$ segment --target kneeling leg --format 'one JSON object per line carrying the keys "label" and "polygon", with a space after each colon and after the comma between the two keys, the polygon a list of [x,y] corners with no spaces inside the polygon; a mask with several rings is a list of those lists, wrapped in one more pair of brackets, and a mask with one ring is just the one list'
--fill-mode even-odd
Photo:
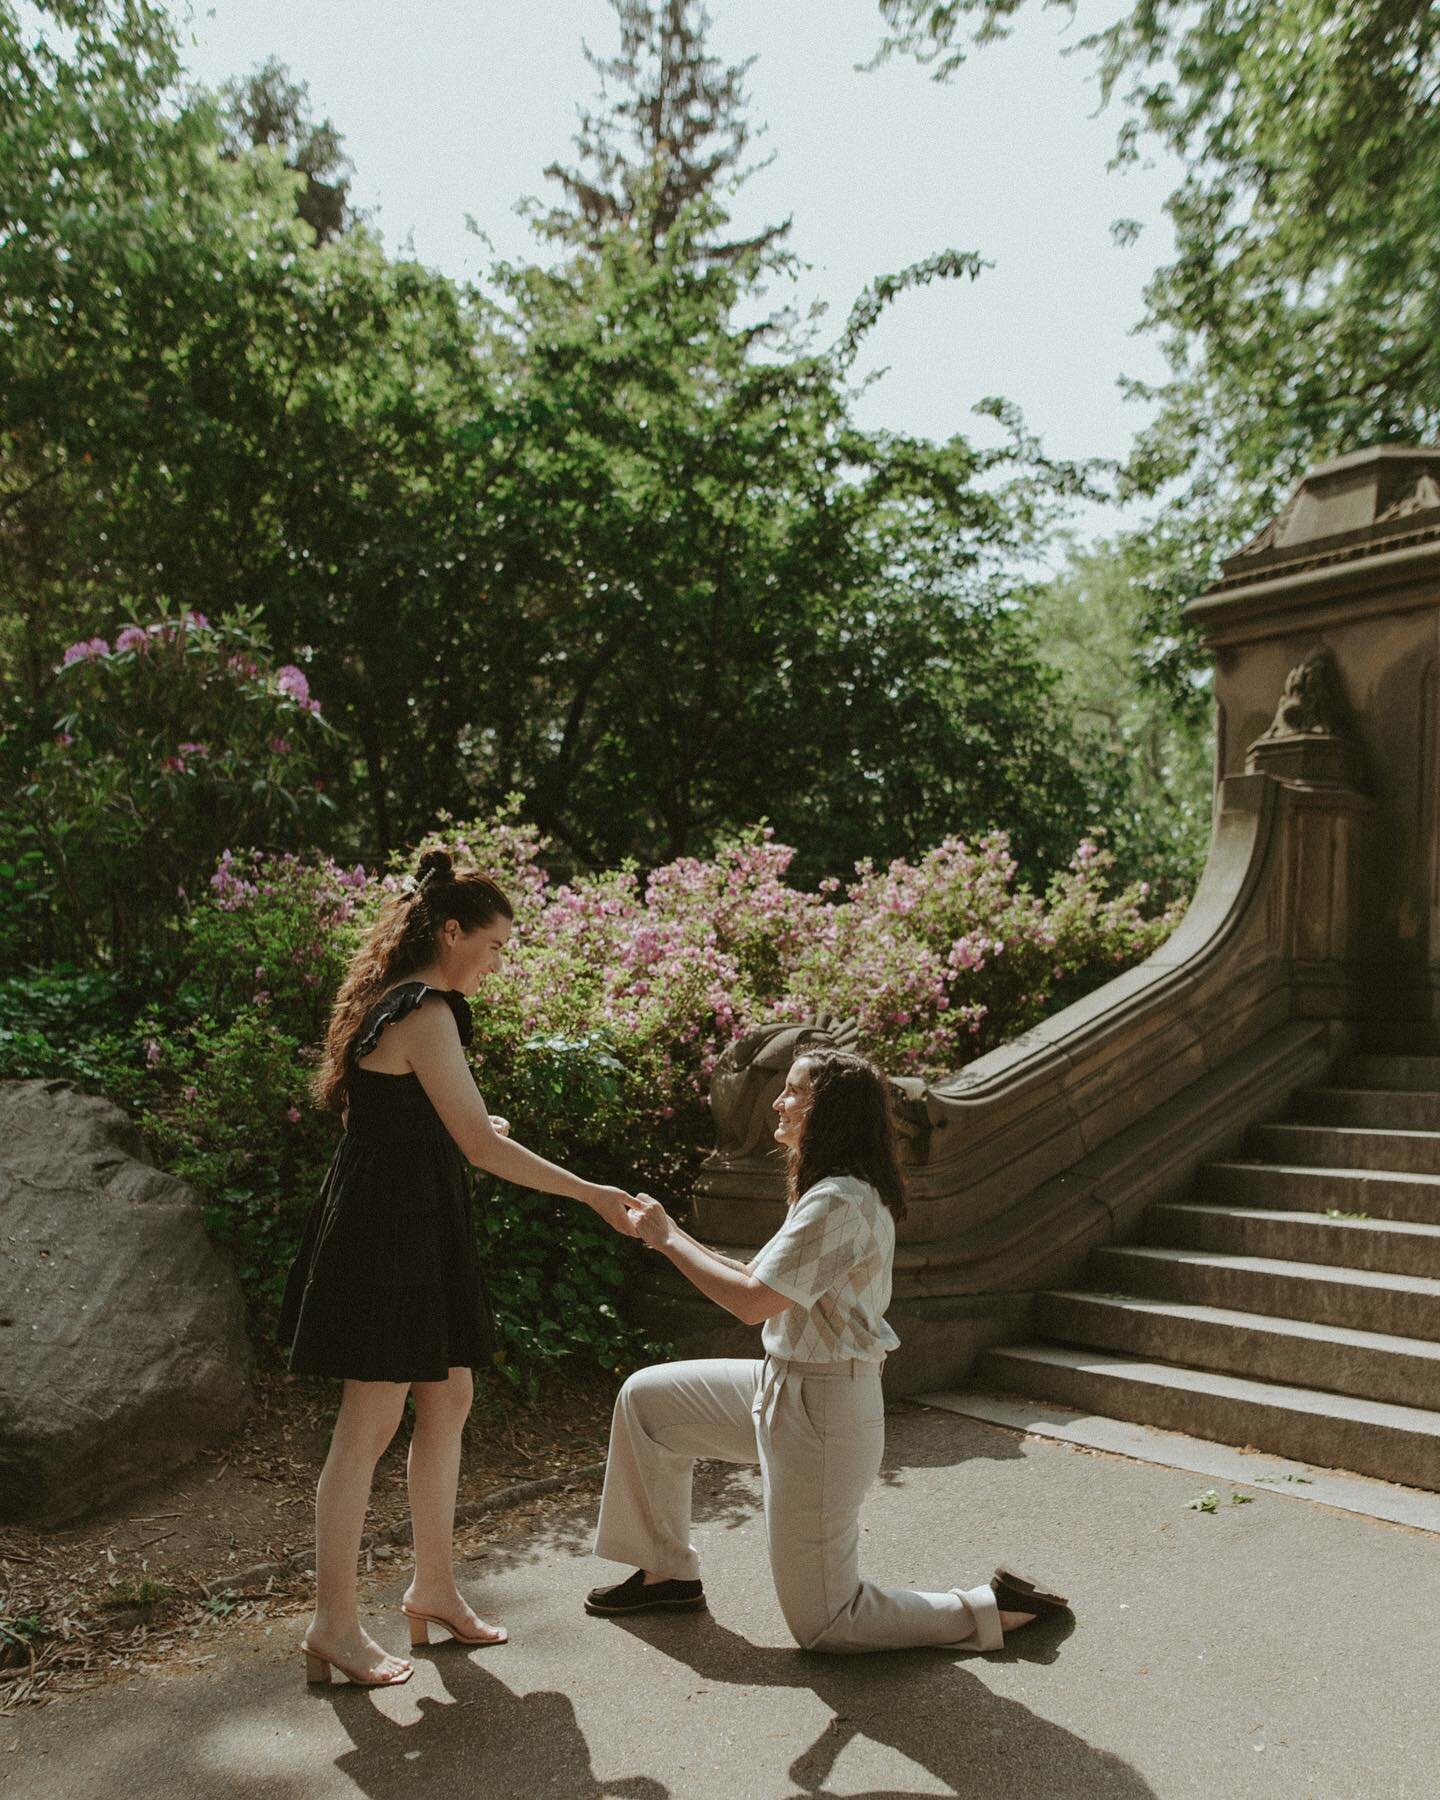
{"label": "kneeling leg", "polygon": [[597,1556],[672,1579],[697,1580],[700,1563],[690,1540],[693,1466],[702,1457],[740,1464],[758,1461],[752,1408],[759,1365],[745,1359],[702,1359],[643,1368],[625,1382],[615,1404],[595,1550]]}

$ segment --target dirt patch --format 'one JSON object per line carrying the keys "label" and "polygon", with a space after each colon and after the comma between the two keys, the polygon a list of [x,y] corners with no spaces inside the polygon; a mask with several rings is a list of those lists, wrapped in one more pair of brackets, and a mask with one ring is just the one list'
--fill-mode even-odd
{"label": "dirt patch", "polygon": [[[211,1660],[214,1636],[230,1622],[255,1621],[292,1611],[308,1596],[314,1489],[338,1403],[339,1384],[298,1382],[273,1369],[258,1378],[256,1410],[232,1443],[79,1524],[53,1531],[0,1527],[0,1714],[47,1701],[110,1675]],[[565,1501],[563,1485],[604,1458],[616,1376],[552,1377],[534,1404],[524,1405],[499,1388],[479,1392],[466,1435],[459,1504],[458,1551],[463,1556],[515,1526],[515,1505],[536,1516]],[[405,1562],[407,1418],[376,1471],[362,1564],[369,1571]],[[500,1494],[501,1511],[486,1506],[497,1491],[518,1487],[518,1495]]]}

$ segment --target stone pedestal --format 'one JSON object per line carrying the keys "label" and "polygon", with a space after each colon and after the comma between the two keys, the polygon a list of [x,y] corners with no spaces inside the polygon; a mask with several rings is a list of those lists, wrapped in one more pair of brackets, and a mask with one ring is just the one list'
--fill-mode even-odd
{"label": "stone pedestal", "polygon": [[[1217,779],[1249,766],[1311,782],[1347,779],[1369,791],[1376,805],[1374,840],[1354,954],[1363,1014],[1377,1020],[1404,1016],[1421,1028],[1440,1021],[1440,823],[1435,812],[1440,780],[1440,449],[1388,446],[1339,457],[1308,474],[1276,519],[1224,564],[1222,579],[1185,609],[1216,655]],[[1296,700],[1289,683],[1319,655],[1329,664],[1331,695],[1342,697],[1346,719],[1335,735],[1349,744],[1343,769],[1321,745],[1299,741],[1324,731],[1277,731],[1276,694]]]}

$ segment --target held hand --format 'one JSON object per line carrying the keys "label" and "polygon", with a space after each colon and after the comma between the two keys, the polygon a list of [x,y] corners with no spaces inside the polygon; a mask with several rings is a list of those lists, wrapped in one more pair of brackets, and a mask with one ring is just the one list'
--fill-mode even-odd
{"label": "held hand", "polygon": [[490,1121],[491,1126],[497,1136],[506,1137],[510,1136],[510,1122],[501,1115],[490,1114]]}
{"label": "held hand", "polygon": [[631,1202],[630,1215],[635,1234],[649,1247],[662,1250],[669,1238],[671,1222],[662,1204],[647,1195],[641,1193]]}
{"label": "held hand", "polygon": [[588,1202],[603,1220],[623,1236],[632,1237],[637,1234],[628,1209],[632,1198],[622,1189],[610,1186],[600,1186],[595,1191],[595,1197]]}

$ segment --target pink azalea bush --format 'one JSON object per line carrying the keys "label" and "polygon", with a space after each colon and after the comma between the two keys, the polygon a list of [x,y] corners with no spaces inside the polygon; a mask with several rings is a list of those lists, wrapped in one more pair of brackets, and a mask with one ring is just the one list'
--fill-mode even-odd
{"label": "pink azalea bush", "polygon": [[193,609],[151,621],[126,623],[111,642],[99,635],[71,644],[58,665],[57,691],[66,710],[49,741],[37,747],[24,785],[26,824],[52,867],[67,871],[55,894],[75,951],[88,954],[102,938],[113,961],[125,966],[161,944],[227,844],[304,842],[312,838],[329,803],[321,790],[316,761],[332,735],[301,671],[289,664],[277,670],[250,613],[237,611],[215,624]]}
{"label": "pink azalea bush", "polygon": [[795,852],[760,829],[718,848],[710,859],[683,858],[642,878],[633,871],[610,871],[543,888],[538,861],[523,865],[530,887],[514,943],[512,978],[487,990],[479,1007],[482,1036],[501,1057],[539,1036],[598,1034],[644,1082],[636,1104],[649,1126],[671,1139],[703,1144],[709,1078],[725,1046],[754,1026],[827,1012],[857,1020],[862,1048],[894,1072],[940,1078],[1031,1026],[1055,1006],[1145,956],[1170,934],[1183,908],[1147,916],[1143,884],[1112,892],[1113,856],[1088,839],[1041,897],[1019,886],[1006,834],[993,832],[971,844],[952,838],[914,863],[898,859],[881,872],[863,864],[847,888],[833,881],[806,893],[785,883]]}
{"label": "pink azalea bush", "polygon": [[[438,845],[496,877],[517,909],[508,967],[476,996],[474,1057],[486,1097],[530,1147],[600,1179],[645,1187],[681,1204],[710,1141],[708,1082],[722,1050],[752,1026],[828,1012],[857,1020],[862,1047],[895,1073],[943,1076],[1033,1024],[1058,1004],[1147,954],[1174,928],[1180,909],[1147,917],[1143,887],[1111,891],[1112,857],[1091,838],[1039,896],[1020,886],[1004,833],[947,841],[926,855],[804,892],[786,883],[794,852],[760,828],[722,844],[710,858],[682,858],[644,876],[629,868],[551,880],[549,845],[512,810],[482,821],[450,821],[384,871],[321,858],[225,850],[187,926],[196,1021],[145,1055],[153,1100],[146,1122],[170,1163],[203,1189],[212,1226],[231,1246],[256,1291],[274,1298],[336,1131],[305,1098],[331,1001],[354,943],[423,849]],[[567,1203],[501,1187],[481,1210],[504,1332],[517,1368],[579,1352],[614,1368],[637,1348],[613,1301],[628,1268],[620,1243]]]}
{"label": "pink azalea bush", "polygon": [[829,908],[817,940],[796,966],[787,985],[786,1002],[804,1012],[823,1008],[856,1019],[865,1051],[895,1073],[938,1079],[1026,1030],[1062,1003],[1147,955],[1170,935],[1184,907],[1147,917],[1143,883],[1112,893],[1113,856],[1087,839],[1042,897],[1016,885],[1017,867],[1004,832],[993,832],[971,843],[952,837],[914,863],[897,859],[881,872],[862,864],[842,903]]}

